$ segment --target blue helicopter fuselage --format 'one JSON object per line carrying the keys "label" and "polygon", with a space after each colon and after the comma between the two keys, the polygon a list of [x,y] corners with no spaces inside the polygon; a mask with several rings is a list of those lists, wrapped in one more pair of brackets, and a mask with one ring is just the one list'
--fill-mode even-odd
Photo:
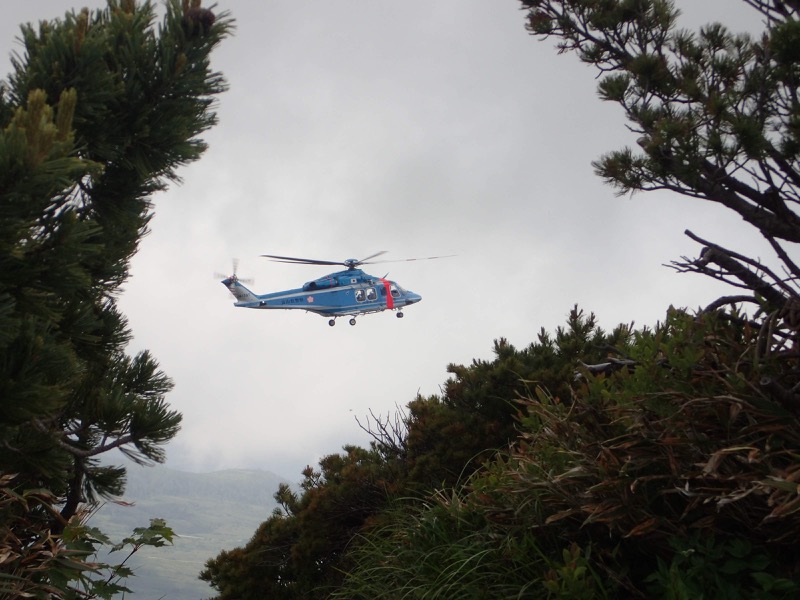
{"label": "blue helicopter fuselage", "polygon": [[[260,309],[301,309],[328,317],[351,316],[387,310],[401,311],[403,307],[419,302],[422,296],[406,290],[393,281],[370,275],[357,268],[350,268],[307,282],[300,288],[259,295],[246,288],[234,275],[222,281],[237,300],[234,305],[238,307]],[[398,316],[402,316],[402,312],[398,312]]]}

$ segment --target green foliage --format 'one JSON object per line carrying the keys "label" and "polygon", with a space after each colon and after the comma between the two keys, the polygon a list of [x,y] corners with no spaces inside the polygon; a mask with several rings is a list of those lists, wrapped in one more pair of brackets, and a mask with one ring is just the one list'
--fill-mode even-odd
{"label": "green foliage", "polygon": [[473,496],[437,492],[425,503],[400,502],[389,510],[387,524],[354,541],[353,560],[355,566],[343,583],[330,597],[356,600],[374,598],[471,598],[479,599],[548,598],[602,598],[608,595],[588,559],[592,551],[573,545],[551,555],[544,554],[533,528],[520,529],[512,535],[498,535],[494,515],[483,510]]}
{"label": "green foliage", "polygon": [[[540,541],[551,535],[553,543],[605,538],[609,543],[595,552],[596,560],[616,578],[640,590],[639,572],[655,556],[671,553],[664,540],[687,537],[689,531],[702,531],[723,541],[732,534],[742,535],[773,558],[772,568],[780,573],[783,557],[790,561],[794,551],[790,541],[798,532],[796,487],[788,484],[797,468],[796,457],[799,446],[797,411],[790,411],[761,385],[765,372],[776,374],[784,385],[794,385],[794,358],[778,357],[755,364],[749,360],[758,343],[758,334],[708,314],[700,320],[675,311],[655,332],[643,332],[629,351],[640,362],[632,372],[626,369],[609,375],[586,376],[571,405],[532,399],[524,421],[522,439],[492,500],[502,502],[505,512],[540,524]],[[625,570],[617,566],[622,556]],[[519,498],[519,504],[505,498]]]}
{"label": "green foliage", "polygon": [[535,541],[531,535],[521,540],[505,540],[502,551],[487,542],[488,529],[481,514],[471,510],[458,495],[440,493],[424,504],[401,502],[390,511],[388,524],[355,541],[354,559],[355,567],[349,574],[342,587],[334,592],[330,597],[355,599],[416,597],[445,598],[495,598],[518,597],[515,585],[519,580],[535,574],[526,555],[537,556]]}
{"label": "green foliage", "polygon": [[[614,153],[597,162],[598,172],[623,191],[664,186],[687,193],[696,191],[737,211],[732,202],[724,202],[720,192],[706,187],[707,169],[718,167],[717,178],[730,179],[725,185],[748,197],[745,188],[733,186],[733,180],[749,187],[745,176],[737,174],[734,164],[752,174],[759,168],[746,162],[775,155],[775,130],[782,135],[793,135],[787,125],[796,110],[782,100],[796,83],[796,61],[791,58],[797,20],[792,7],[786,16],[771,23],[771,40],[756,41],[745,35],[734,35],[719,23],[706,26],[697,35],[676,28],[678,13],[670,0],[614,0],[598,4],[581,1],[523,0],[523,7],[528,10],[529,29],[533,34],[557,37],[559,49],[575,51],[583,61],[596,66],[603,72],[600,88],[602,98],[620,103],[636,131],[644,136],[639,143],[646,152],[626,169],[618,170],[620,154]],[[791,184],[791,175],[780,161],[768,168],[777,179]],[[759,190],[754,189],[753,203],[769,208],[759,197]],[[715,147],[711,140],[724,140],[724,145]]]}
{"label": "green foliage", "polygon": [[[498,451],[507,445],[488,450],[480,464],[462,472],[463,478],[456,490],[445,491],[431,481],[426,489],[415,487],[428,498],[424,501],[407,499],[390,504],[374,529],[364,530],[352,544],[351,559],[354,566],[332,597],[343,598],[432,597],[499,598],[538,597],[591,598],[608,596],[613,587],[602,583],[591,557],[592,543],[542,543],[542,531],[537,529],[529,511],[539,512],[538,521],[545,520],[544,509],[528,491],[508,489],[517,483],[511,465]],[[520,351],[500,340],[495,347],[497,357],[494,362],[474,361],[470,368],[450,368],[458,377],[447,382],[444,398],[433,405],[440,409],[454,403],[466,417],[503,398],[511,414],[505,419],[519,421],[530,400],[525,397],[540,389],[541,401],[567,407],[573,392],[570,385],[582,357],[592,364],[611,353],[624,353],[634,336],[630,327],[618,327],[610,336],[597,327],[595,317],[574,308],[565,328],[558,328],[554,337],[542,332],[537,342]],[[428,460],[435,463],[444,444],[459,447],[464,437],[448,437],[440,446],[432,446]],[[409,456],[413,460],[412,445],[418,422],[411,419],[408,432]],[[544,458],[553,469],[562,458],[558,451]],[[560,391],[565,400],[545,394],[543,385]],[[526,524],[510,527],[517,517]],[[509,502],[521,503],[505,511]]]}
{"label": "green foliage", "polygon": [[[19,494],[6,485],[14,479],[6,475],[0,481],[0,518],[4,525],[0,532],[0,596],[4,598],[39,597],[72,599],[83,598],[97,598],[110,599],[120,593],[130,591],[123,582],[134,574],[125,564],[137,551],[146,546],[161,547],[173,541],[174,533],[162,519],[153,519],[148,527],[135,528],[132,535],[115,544],[98,529],[85,525],[82,521],[86,515],[72,518],[58,537],[50,531],[50,523],[56,499],[48,490],[26,490]],[[127,555],[122,562],[114,564],[96,559],[103,548],[113,552],[126,551]]]}
{"label": "green foliage", "polygon": [[562,563],[553,565],[544,575],[544,586],[550,598],[561,598],[590,599],[607,596],[607,590],[598,582],[596,574],[591,571],[590,548],[584,551],[574,542],[570,547],[562,549]]}
{"label": "green foliage", "polygon": [[[502,339],[495,343],[495,358],[490,361],[474,361],[470,366],[449,366],[453,377],[446,382],[442,397],[418,398],[409,404],[404,431],[388,432],[384,425],[370,450],[348,446],[343,453],[322,458],[318,469],[306,468],[300,495],[283,485],[274,496],[281,506],[245,547],[222,553],[208,562],[201,577],[219,590],[219,599],[255,597],[294,598],[319,597],[345,589],[356,598],[356,591],[349,586],[350,576],[359,570],[352,561],[362,564],[359,546],[374,547],[374,539],[408,535],[404,513],[416,514],[418,504],[435,506],[427,498],[452,499],[445,512],[457,520],[452,528],[442,514],[424,523],[446,526],[443,531],[468,531],[455,508],[460,504],[451,489],[464,483],[500,450],[506,450],[518,435],[514,428],[526,394],[537,385],[549,386],[568,397],[572,394],[569,383],[579,356],[593,362],[606,357],[611,348],[624,348],[632,337],[631,327],[619,327],[609,335],[597,327],[595,317],[574,308],[565,327],[550,336],[542,332],[539,341],[520,351]],[[426,545],[425,555],[408,558],[422,549],[411,547],[405,556],[433,575],[438,565],[449,564],[448,573],[433,578],[444,597],[472,586],[485,587],[484,598],[511,589],[533,573],[526,560],[535,547],[534,536],[522,535],[501,552],[515,554],[512,571],[525,574],[509,579],[502,569],[489,578],[483,566],[495,554],[483,553],[473,559],[469,550],[459,551],[457,546]],[[562,564],[560,550],[546,567],[554,573],[552,585],[563,587],[565,596],[586,583],[586,570],[574,574],[573,561]],[[380,582],[357,593],[369,598],[382,585],[384,590],[399,590],[400,581],[387,585]],[[477,544],[482,537],[469,535],[469,544]],[[421,583],[408,579],[409,586]]]}
{"label": "green foliage", "polygon": [[208,561],[200,577],[220,591],[219,599],[271,598],[286,599],[313,597],[339,585],[346,562],[346,552],[351,539],[361,529],[370,526],[370,520],[384,508],[387,500],[387,490],[392,487],[391,469],[379,451],[347,446],[344,454],[327,455],[319,463],[319,472],[307,467],[301,487],[304,491],[300,497],[285,485],[280,486],[275,498],[280,507],[259,529],[245,547],[223,552],[215,558]]}
{"label": "green foliage", "polygon": [[467,477],[498,450],[507,448],[517,437],[516,422],[520,408],[519,400],[528,396],[537,386],[551,391],[557,398],[568,399],[571,394],[569,383],[575,363],[579,358],[591,362],[604,360],[610,350],[625,346],[631,334],[630,327],[621,325],[609,334],[598,328],[594,314],[586,315],[576,307],[570,311],[566,326],[557,328],[554,336],[541,331],[538,340],[520,351],[504,339],[495,341],[493,361],[473,360],[469,366],[449,365],[447,371],[453,375],[445,384],[442,397],[419,398],[410,403],[403,457],[408,466],[410,481],[418,483],[423,491],[438,487],[448,487]]}
{"label": "green foliage", "polygon": [[[124,584],[126,579],[134,576],[133,570],[126,566],[127,561],[141,549],[148,546],[158,548],[172,543],[175,535],[162,519],[151,519],[149,526],[135,528],[132,535],[115,544],[97,528],[87,526],[75,519],[65,528],[62,538],[65,549],[76,558],[73,562],[65,566],[70,568],[54,572],[50,576],[57,589],[69,589],[64,598],[97,598],[109,600],[119,595],[132,592]],[[120,563],[112,564],[97,559],[99,552],[107,547],[111,553],[123,551],[127,553],[125,557]]]}
{"label": "green foliage", "polygon": [[534,35],[555,38],[560,52],[570,51],[598,70],[600,98],[621,105],[639,149],[625,148],[608,153],[593,164],[597,173],[621,193],[649,190],[671,190],[690,197],[710,201],[735,212],[768,240],[790,280],[764,267],[760,259],[738,254],[686,232],[705,247],[698,259],[674,261],[676,270],[701,273],[750,291],[750,297],[736,296],[727,302],[748,301],[771,310],[782,310],[798,300],[797,282],[800,270],[780,242],[800,243],[800,217],[797,210],[800,195],[800,105],[795,98],[800,75],[797,46],[800,39],[800,7],[796,2],[751,0],[744,1],[765,16],[765,33],[758,38],[732,32],[720,23],[712,23],[694,32],[678,28],[679,13],[671,0],[611,0],[600,2],[581,0],[521,0],[528,17],[527,29]]}
{"label": "green foliage", "polygon": [[182,417],[164,401],[172,383],[147,351],[129,357],[124,350],[131,334],[115,300],[151,214],[151,195],[177,177],[176,168],[198,158],[205,146],[198,136],[215,122],[211,99],[225,88],[222,78],[209,69],[209,53],[229,32],[232,24],[224,13],[215,22],[212,12],[170,0],[162,26],[154,30],[154,5],[126,0],[110,0],[107,10],[70,12],[61,19],[21,27],[22,52],[12,57],[13,72],[0,90],[0,397],[0,473],[10,512],[0,524],[0,538],[13,549],[4,564],[16,586],[39,586],[57,598],[71,577],[59,575],[59,561],[76,568],[86,557],[65,547],[64,537],[86,504],[124,491],[125,468],[101,466],[97,456],[117,448],[140,464],[163,461],[163,445],[177,434]]}
{"label": "green foliage", "polygon": [[758,598],[763,600],[796,597],[800,589],[800,582],[774,576],[766,571],[774,567],[772,558],[763,552],[754,551],[751,543],[745,539],[734,538],[720,544],[713,536],[702,538],[696,535],[688,539],[670,539],[671,550],[675,551],[669,564],[659,558],[657,571],[646,578],[653,597],[675,600],[697,598],[741,599]]}
{"label": "green foliage", "polygon": [[[619,328],[610,336],[598,329],[593,316],[574,309],[566,327],[520,351],[498,342],[496,361],[476,361],[447,383],[444,398],[417,399],[409,405],[408,431],[394,455],[378,442],[371,451],[348,447],[345,454],[324,458],[319,471],[307,468],[300,496],[285,486],[275,496],[282,506],[245,547],[224,553],[208,563],[203,578],[220,590],[219,598],[386,598],[407,597],[524,598],[683,597],[736,597],[791,598],[800,582],[794,567],[798,558],[794,541],[800,532],[800,502],[796,480],[800,450],[800,399],[787,392],[800,384],[796,351],[787,351],[780,328],[754,327],[736,314],[668,312],[666,320],[652,329]],[[463,433],[480,423],[479,410],[511,394],[517,398],[506,403],[516,417],[517,438],[507,449],[487,447],[481,462],[467,453],[476,442]],[[448,473],[443,464],[457,465],[462,459],[460,478],[437,480],[431,474]],[[435,430],[461,433],[436,444]],[[512,385],[511,364],[524,375]]]}
{"label": "green foliage", "polygon": [[481,590],[492,590],[487,597],[586,598],[631,596],[676,598],[791,597],[800,583],[795,567],[798,558],[794,541],[800,531],[800,502],[795,481],[800,453],[800,404],[791,405],[764,386],[765,374],[781,388],[797,386],[797,353],[763,352],[765,347],[781,347],[780,339],[764,340],[764,333],[715,314],[696,316],[672,310],[663,324],[634,333],[624,348],[628,360],[593,364],[574,361],[576,372],[569,401],[553,396],[540,387],[523,402],[518,441],[510,450],[479,470],[455,492],[433,494],[427,502],[388,512],[381,528],[366,533],[352,550],[353,568],[334,597],[392,597],[378,590],[400,590],[399,597],[447,597],[481,597]]}

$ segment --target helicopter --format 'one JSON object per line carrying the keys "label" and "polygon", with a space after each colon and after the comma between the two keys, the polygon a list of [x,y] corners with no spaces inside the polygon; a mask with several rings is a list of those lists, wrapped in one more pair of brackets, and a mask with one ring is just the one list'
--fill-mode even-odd
{"label": "helicopter", "polygon": [[258,295],[243,285],[249,280],[239,278],[236,273],[238,261],[234,261],[233,274],[220,281],[236,299],[234,306],[243,308],[304,310],[329,318],[328,325],[335,326],[337,317],[350,316],[349,325],[356,326],[356,316],[388,310],[396,311],[396,318],[404,318],[403,309],[422,300],[420,295],[405,289],[394,281],[366,274],[359,266],[384,262],[400,262],[444,258],[448,256],[440,256],[383,261],[372,260],[386,253],[381,251],[361,259],[349,259],[342,261],[335,261],[300,258],[266,254],[261,256],[277,262],[299,265],[345,266],[345,270],[337,271],[307,282],[299,288]]}

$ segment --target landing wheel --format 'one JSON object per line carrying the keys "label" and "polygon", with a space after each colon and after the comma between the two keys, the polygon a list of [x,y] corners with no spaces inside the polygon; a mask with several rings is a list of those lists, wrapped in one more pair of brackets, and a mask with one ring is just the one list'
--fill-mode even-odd
{"label": "landing wheel", "polygon": [[330,319],[328,322],[329,326],[333,327],[335,324],[335,319]]}
{"label": "landing wheel", "polygon": [[351,318],[349,321],[349,323],[351,326],[355,326],[356,325],[356,321],[355,318]]}
{"label": "landing wheel", "polygon": [[404,317],[404,313],[402,312],[397,312],[396,315],[397,318],[402,318]]}

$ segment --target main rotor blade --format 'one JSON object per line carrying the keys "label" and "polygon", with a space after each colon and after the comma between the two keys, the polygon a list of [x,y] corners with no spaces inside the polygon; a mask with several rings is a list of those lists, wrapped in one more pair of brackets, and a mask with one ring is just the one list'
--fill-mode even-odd
{"label": "main rotor blade", "polygon": [[262,255],[260,256],[269,258],[276,262],[280,262],[292,264],[326,265],[343,265],[343,262],[329,261],[321,260],[290,257],[274,255]]}
{"label": "main rotor blade", "polygon": [[372,264],[396,262],[404,262],[448,258],[456,255],[449,255],[426,257],[375,261],[370,259],[378,257],[386,253],[388,251],[380,251],[359,260],[349,259],[345,261],[333,261],[293,257],[277,255],[260,255],[273,261],[290,264],[325,265],[330,266],[341,265],[353,268],[363,264]]}
{"label": "main rotor blade", "polygon": [[386,263],[401,262],[405,262],[426,260],[439,259],[457,256],[455,255],[443,255],[441,256],[422,257],[416,258],[396,259],[390,260],[372,261],[371,265],[372,264]]}
{"label": "main rotor blade", "polygon": [[384,254],[388,251],[380,251],[367,257],[357,261],[357,264],[372,264],[367,262],[371,259]]}

